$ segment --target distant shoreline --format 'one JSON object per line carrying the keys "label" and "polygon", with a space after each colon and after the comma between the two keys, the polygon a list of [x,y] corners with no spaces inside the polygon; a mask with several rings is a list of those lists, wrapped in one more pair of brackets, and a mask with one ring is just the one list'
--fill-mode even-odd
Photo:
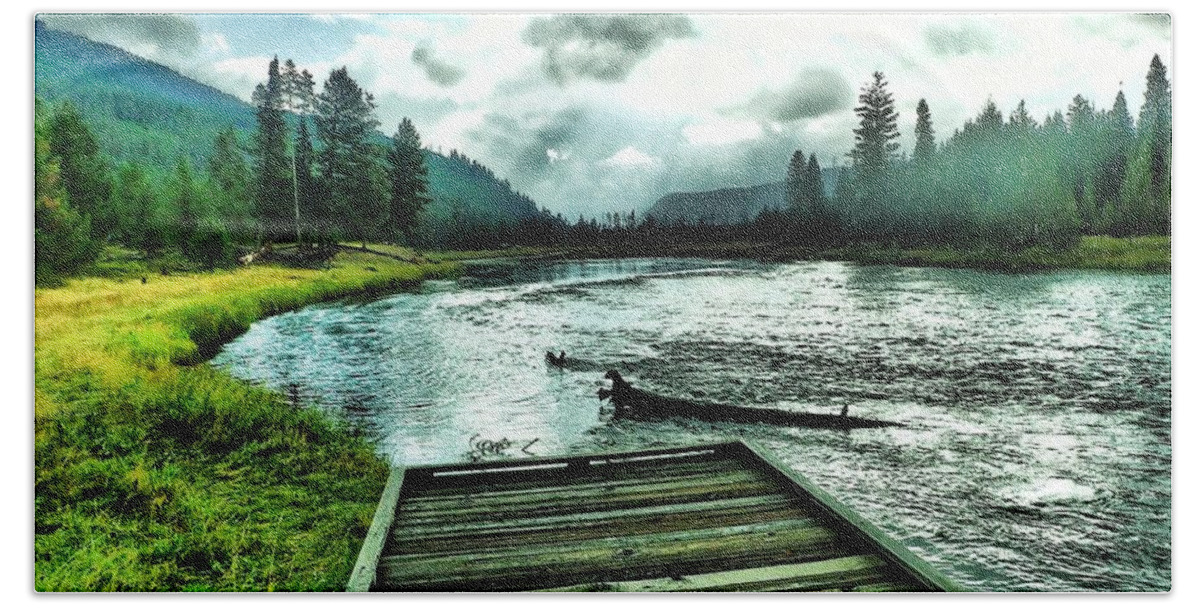
{"label": "distant shoreline", "polygon": [[629,257],[697,257],[719,259],[752,259],[776,262],[818,260],[919,267],[943,267],[1008,272],[1037,272],[1059,270],[1099,270],[1125,272],[1171,273],[1171,237],[1082,237],[1076,246],[1060,252],[1036,246],[1016,252],[993,249],[958,249],[950,247],[908,248],[874,245],[856,245],[819,249],[799,245],[734,240],[706,243],[674,243],[668,241],[651,245],[644,242],[634,241],[595,246],[514,248],[495,251],[435,253],[428,254],[430,259],[455,260],[510,259],[575,259]]}

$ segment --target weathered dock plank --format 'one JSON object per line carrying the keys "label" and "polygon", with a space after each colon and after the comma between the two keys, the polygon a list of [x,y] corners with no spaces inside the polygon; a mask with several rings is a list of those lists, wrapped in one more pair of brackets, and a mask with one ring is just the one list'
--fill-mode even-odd
{"label": "weathered dock plank", "polygon": [[958,587],[865,520],[760,450],[741,442],[621,453],[407,468],[388,484],[349,585],[349,590],[434,591],[913,591],[954,590]]}

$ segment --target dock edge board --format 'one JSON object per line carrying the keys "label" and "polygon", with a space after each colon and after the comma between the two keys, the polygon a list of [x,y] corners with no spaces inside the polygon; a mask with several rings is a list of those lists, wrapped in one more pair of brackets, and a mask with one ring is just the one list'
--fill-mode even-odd
{"label": "dock edge board", "polygon": [[497,461],[396,467],[391,471],[346,588],[347,592],[369,592],[374,583],[378,564],[393,524],[405,478],[431,479],[436,477],[546,470],[576,471],[596,466],[632,464],[663,459],[724,455],[737,456],[749,462],[755,462],[779,476],[788,490],[810,501],[821,510],[831,523],[844,532],[861,537],[879,548],[883,557],[931,589],[950,592],[966,592],[971,590],[955,583],[866,519],[776,458],[767,450],[751,442],[739,440],[628,452],[605,452],[552,457],[539,457]]}
{"label": "dock edge board", "polygon": [[798,491],[807,498],[811,498],[813,503],[824,509],[832,522],[838,522],[843,530],[852,534],[860,534],[878,546],[892,562],[932,589],[948,592],[967,592],[971,590],[951,580],[875,525],[805,477],[777,459],[767,450],[749,441],[740,440],[733,443],[745,449],[751,456],[760,460],[792,482],[794,491]]}

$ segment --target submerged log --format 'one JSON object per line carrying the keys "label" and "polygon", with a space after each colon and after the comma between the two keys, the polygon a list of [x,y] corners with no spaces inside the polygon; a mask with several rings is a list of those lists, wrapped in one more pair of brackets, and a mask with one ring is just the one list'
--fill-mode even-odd
{"label": "submerged log", "polygon": [[597,393],[600,400],[610,399],[615,409],[614,417],[650,420],[680,417],[712,422],[761,423],[783,426],[840,429],[894,427],[903,426],[899,423],[847,415],[848,409],[844,407],[840,415],[785,411],[778,409],[738,406],[697,402],[658,395],[634,388],[615,370],[609,370],[604,377],[612,382],[612,389],[601,388]]}

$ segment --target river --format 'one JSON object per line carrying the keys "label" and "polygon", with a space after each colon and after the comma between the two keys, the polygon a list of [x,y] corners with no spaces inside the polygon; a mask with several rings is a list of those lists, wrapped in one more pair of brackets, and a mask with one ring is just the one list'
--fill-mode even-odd
{"label": "river", "polygon": [[[497,442],[510,457],[653,447],[740,437],[751,439],[855,509],[955,580],[975,589],[997,591],[1163,591],[1171,587],[1171,276],[1074,271],[1018,275],[960,270],[806,262],[779,264],[659,259],[474,264],[459,281],[429,281],[418,291],[380,299],[319,305],[263,320],[221,351],[212,364],[348,418],[395,463],[421,464],[464,460],[482,440]],[[696,422],[611,420],[611,410],[595,396],[607,368],[619,369],[636,387],[661,393],[713,402],[835,413],[848,404],[852,415],[902,422],[905,427],[840,431]],[[565,350],[573,360],[569,370],[552,369],[543,362],[546,350]]]}

